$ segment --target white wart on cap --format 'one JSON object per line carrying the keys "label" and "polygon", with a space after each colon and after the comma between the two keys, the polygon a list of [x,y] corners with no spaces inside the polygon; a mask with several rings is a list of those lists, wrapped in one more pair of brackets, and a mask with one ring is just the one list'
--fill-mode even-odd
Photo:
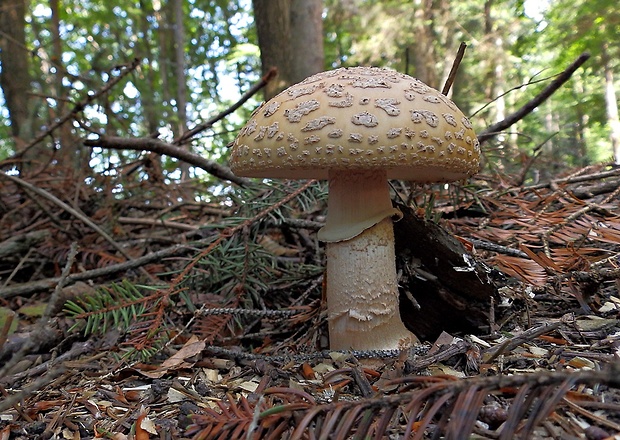
{"label": "white wart on cap", "polygon": [[241,176],[303,179],[307,178],[326,179],[330,169],[355,170],[382,168],[386,170],[388,179],[398,179],[420,182],[438,182],[459,180],[478,172],[480,160],[480,146],[470,122],[450,99],[417,79],[391,70],[371,67],[352,67],[319,73],[285,90],[258,108],[234,142],[230,163],[233,172]]}

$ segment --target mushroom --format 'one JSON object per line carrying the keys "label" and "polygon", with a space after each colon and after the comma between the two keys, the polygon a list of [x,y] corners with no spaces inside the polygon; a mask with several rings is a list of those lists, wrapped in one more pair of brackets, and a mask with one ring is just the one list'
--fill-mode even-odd
{"label": "mushroom", "polygon": [[330,345],[331,349],[373,350],[406,349],[417,341],[400,319],[392,219],[402,215],[391,203],[388,179],[400,179],[422,183],[456,181],[472,175],[479,170],[480,152],[479,143],[469,121],[451,100],[417,79],[391,70],[371,67],[352,67],[318,73],[285,90],[258,108],[238,134],[232,148],[230,163],[232,171],[241,176],[298,179],[329,179],[329,191],[326,224],[318,233],[318,238],[326,243],[326,292]]}

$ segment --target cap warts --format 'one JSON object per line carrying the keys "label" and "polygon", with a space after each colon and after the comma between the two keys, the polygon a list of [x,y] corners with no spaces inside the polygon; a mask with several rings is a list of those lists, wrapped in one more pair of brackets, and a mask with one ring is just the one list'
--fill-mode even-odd
{"label": "cap warts", "polygon": [[[230,161],[232,170],[241,175],[261,177],[326,178],[328,169],[362,169],[368,167],[385,167],[389,177],[419,181],[454,180],[476,172],[479,165],[480,147],[470,122],[448,98],[414,78],[395,72],[377,68],[344,68],[317,74],[291,87],[257,109],[234,142]],[[436,177],[440,168],[447,169],[445,177]]]}

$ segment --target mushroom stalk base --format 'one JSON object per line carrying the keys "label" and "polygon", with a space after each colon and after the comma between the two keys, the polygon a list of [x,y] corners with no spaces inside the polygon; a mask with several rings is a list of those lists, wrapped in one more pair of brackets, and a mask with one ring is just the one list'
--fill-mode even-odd
{"label": "mushroom stalk base", "polygon": [[[395,258],[393,226],[391,217],[394,213],[389,195],[387,179],[384,172],[372,173],[362,172],[356,177],[330,176],[330,187],[327,224],[336,230],[340,230],[340,224],[350,225],[351,219],[357,217],[364,227],[351,238],[327,243],[326,295],[329,314],[328,321],[331,349],[376,350],[408,348],[416,342],[415,336],[406,329],[400,318]],[[369,226],[368,218],[373,218]]]}

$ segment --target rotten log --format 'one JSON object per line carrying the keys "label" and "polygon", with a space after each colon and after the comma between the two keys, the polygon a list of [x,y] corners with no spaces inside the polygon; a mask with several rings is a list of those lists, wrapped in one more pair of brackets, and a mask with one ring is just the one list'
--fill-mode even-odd
{"label": "rotten log", "polygon": [[491,279],[490,269],[477,261],[454,236],[435,223],[418,218],[412,209],[402,205],[396,205],[404,215],[402,219],[394,224],[397,268],[401,276],[399,282],[401,289],[400,306],[401,318],[407,327],[422,340],[433,340],[443,331],[453,334],[480,333],[489,333],[489,314],[491,300],[499,298],[496,288]]}

